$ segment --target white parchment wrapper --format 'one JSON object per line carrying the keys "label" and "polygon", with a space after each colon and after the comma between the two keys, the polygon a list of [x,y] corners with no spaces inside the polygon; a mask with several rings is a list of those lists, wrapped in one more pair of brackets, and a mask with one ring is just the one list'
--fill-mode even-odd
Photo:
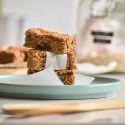
{"label": "white parchment wrapper", "polygon": [[[51,66],[47,68],[46,69],[36,73],[29,75],[25,75],[18,78],[12,79],[14,80],[9,81],[9,83],[14,84],[21,84],[28,85],[26,84],[31,85],[48,85],[50,86],[55,85],[59,85],[59,86],[63,85],[62,81],[60,80],[54,71],[52,66]],[[85,75],[78,73],[76,73],[76,81],[74,85],[87,85],[91,83],[94,79],[94,77],[85,76]]]}
{"label": "white parchment wrapper", "polygon": [[[48,85],[50,86],[55,85],[59,85],[59,86],[63,85],[62,81],[59,79],[54,70],[57,69],[57,70],[61,69],[65,69],[66,68],[67,60],[67,54],[55,54],[48,52],[47,51],[47,56],[45,69],[39,72],[29,75],[25,75],[21,77],[17,78],[14,79],[9,82],[9,83],[14,84],[35,85]],[[85,75],[78,73],[75,74],[76,80],[74,81],[76,81],[74,85],[87,85],[91,83],[94,79],[94,77],[85,76]]]}
{"label": "white parchment wrapper", "polygon": [[56,70],[66,69],[67,59],[67,54],[56,54],[48,52],[47,51],[47,56],[45,68],[50,67],[48,66],[53,65],[53,69]]}

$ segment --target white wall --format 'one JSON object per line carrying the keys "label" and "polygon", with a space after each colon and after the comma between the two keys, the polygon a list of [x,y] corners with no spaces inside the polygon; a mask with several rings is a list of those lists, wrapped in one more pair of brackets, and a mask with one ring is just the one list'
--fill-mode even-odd
{"label": "white wall", "polygon": [[26,25],[25,29],[32,27],[41,27],[46,28],[50,30],[57,31],[65,33],[67,33],[71,34],[75,32],[75,6],[76,0],[3,0],[3,13],[6,14],[12,14],[21,15],[25,15],[26,19]]}

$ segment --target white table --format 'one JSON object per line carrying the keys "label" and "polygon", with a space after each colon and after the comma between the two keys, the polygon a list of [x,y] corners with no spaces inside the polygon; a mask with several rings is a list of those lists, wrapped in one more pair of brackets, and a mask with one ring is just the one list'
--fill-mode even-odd
{"label": "white table", "polygon": [[[52,115],[36,117],[28,118],[23,118],[11,117],[7,115],[2,114],[2,111],[0,111],[0,125],[4,125],[2,124],[8,125],[12,125],[10,124],[17,125],[22,125],[20,124],[26,125],[30,124],[31,125],[39,125],[44,124],[42,125],[48,124],[55,124],[53,125],[59,124],[57,125],[62,124],[60,125],[65,124],[63,125],[70,124],[77,124],[75,125],[82,124],[86,124],[84,123],[92,124],[96,124],[96,123],[100,124],[111,123],[109,124],[118,123],[124,123],[125,125],[125,109],[118,109],[120,110],[115,110],[101,111],[97,111],[81,113],[67,114]],[[36,103],[36,102],[40,103],[51,102],[59,102],[61,101],[53,100],[45,100],[47,101],[39,100],[25,100],[2,98],[0,98],[0,107],[2,104],[9,103],[13,103],[17,102],[22,103],[28,102],[29,103]],[[117,78],[121,80],[124,83],[122,88],[119,92],[117,96],[118,97],[113,97],[116,99],[125,99],[125,74],[105,74],[100,76],[108,77]],[[70,101],[74,102],[75,101],[80,102],[89,101],[87,100],[61,100],[62,102],[66,102]],[[98,99],[101,100],[109,100],[113,98],[108,98],[106,99]],[[93,101],[97,101],[95,100],[90,100]]]}

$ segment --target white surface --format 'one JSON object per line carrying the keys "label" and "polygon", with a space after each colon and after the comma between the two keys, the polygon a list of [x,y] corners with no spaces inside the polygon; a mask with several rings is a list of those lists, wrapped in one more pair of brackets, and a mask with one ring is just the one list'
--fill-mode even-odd
{"label": "white surface", "polygon": [[[55,31],[63,33],[72,34],[76,33],[75,32],[76,25],[76,12],[77,0],[2,0],[3,5],[2,6],[2,13],[3,15],[11,17],[9,19],[9,23],[6,23],[8,20],[4,20],[4,22],[0,25],[5,25],[3,29],[2,27],[1,33],[0,35],[3,36],[0,42],[0,44],[3,44],[4,40],[6,44],[12,45],[13,43],[22,46],[24,42],[25,34],[24,34],[26,30],[30,28],[39,27],[47,29],[51,31]],[[23,24],[22,24],[18,26],[19,21],[18,23],[17,21],[13,19],[14,20],[11,19],[14,16],[20,17],[24,17],[23,20],[24,18]],[[17,39],[16,37],[18,32],[20,32],[20,35]],[[9,32],[6,32],[6,30],[10,29],[13,31]],[[19,27],[20,28],[21,27],[20,31],[17,31]],[[6,35],[7,37],[7,38],[5,37]],[[10,42],[11,40],[11,44]]]}
{"label": "white surface", "polygon": [[9,46],[15,46],[18,42],[19,41],[23,39],[20,39],[20,35],[22,35],[22,30],[23,26],[22,28],[23,22],[24,22],[23,17],[17,16],[0,16],[0,37],[1,35],[0,40],[0,45]]}
{"label": "white surface", "polygon": [[[52,66],[49,67],[39,72],[29,75],[25,75],[18,77],[20,78],[15,77],[15,79],[10,80],[12,81],[6,81],[5,79],[5,85],[6,83],[11,84],[15,84],[20,85],[18,84],[29,85],[45,85],[54,86],[52,85],[62,86],[63,84],[54,71]],[[76,81],[74,85],[87,85],[91,83],[95,78],[93,77],[86,76],[82,74],[78,73],[76,73]],[[53,79],[54,81],[52,84]],[[3,82],[4,84],[4,81]]]}
{"label": "white surface", "polygon": [[43,27],[53,31],[57,31],[67,33],[74,33],[75,25],[75,15],[76,1],[78,0],[3,0],[3,14],[14,14],[23,15],[25,16],[27,20],[26,24],[26,28],[35,27]]}

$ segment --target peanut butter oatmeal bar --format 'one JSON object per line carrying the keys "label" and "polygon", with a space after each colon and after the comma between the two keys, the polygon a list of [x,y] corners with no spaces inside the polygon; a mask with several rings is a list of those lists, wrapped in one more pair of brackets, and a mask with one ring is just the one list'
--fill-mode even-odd
{"label": "peanut butter oatmeal bar", "polygon": [[76,45],[76,41],[75,38],[69,35],[65,34],[60,34],[56,32],[52,32],[45,30],[44,30],[40,28],[32,28],[34,29],[30,29],[26,31],[25,36],[26,34],[25,42],[24,46],[30,48],[40,49],[52,52],[58,54],[68,53],[69,52],[74,50]]}
{"label": "peanut butter oatmeal bar", "polygon": [[28,68],[30,68],[30,70],[36,70],[36,71],[44,69],[45,67],[47,54],[46,51],[31,49],[30,49],[28,54],[27,67]]}
{"label": "peanut butter oatmeal bar", "polygon": [[16,57],[14,53],[5,51],[0,51],[0,64],[2,64],[13,63],[15,61]]}
{"label": "peanut butter oatmeal bar", "polygon": [[16,47],[11,47],[1,50],[0,51],[0,64],[4,64],[13,63],[15,64],[19,63],[23,63],[27,61],[28,55],[27,56],[28,52],[29,49],[28,48]]}
{"label": "peanut butter oatmeal bar", "polygon": [[68,52],[67,55],[67,64],[66,69],[69,70],[76,70],[77,69],[76,60],[76,59],[74,51],[70,51],[72,52]]}
{"label": "peanut butter oatmeal bar", "polygon": [[55,70],[55,71],[57,75],[60,79],[65,85],[71,85],[75,83],[75,75],[73,70]]}
{"label": "peanut butter oatmeal bar", "polygon": [[[24,61],[23,62],[27,61],[28,57],[28,52],[29,48],[21,47],[9,47],[7,51],[10,52],[15,53],[15,54],[19,60],[20,61]],[[19,59],[19,58],[20,58],[21,59]]]}

